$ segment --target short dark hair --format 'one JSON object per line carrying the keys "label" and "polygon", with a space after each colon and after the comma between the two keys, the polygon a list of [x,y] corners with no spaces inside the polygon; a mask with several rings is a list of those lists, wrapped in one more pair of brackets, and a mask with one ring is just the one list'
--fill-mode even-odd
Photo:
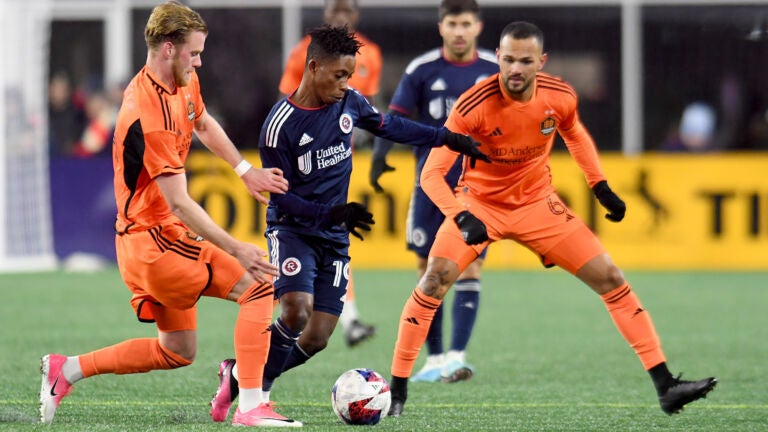
{"label": "short dark hair", "polygon": [[505,26],[500,35],[500,40],[509,35],[516,39],[523,39],[534,38],[538,40],[543,51],[544,45],[544,36],[542,30],[533,23],[522,21],[516,21]]}
{"label": "short dark hair", "polygon": [[311,39],[307,52],[307,57],[306,62],[308,63],[310,59],[322,59],[335,58],[348,55],[355,56],[362,45],[355,37],[354,32],[351,32],[347,26],[341,27],[335,27],[325,24],[309,31],[309,35]]}
{"label": "short dark hair", "polygon": [[479,18],[480,16],[480,9],[476,0],[442,0],[438,10],[439,21],[441,21],[448,15],[456,15],[468,12],[473,13]]}

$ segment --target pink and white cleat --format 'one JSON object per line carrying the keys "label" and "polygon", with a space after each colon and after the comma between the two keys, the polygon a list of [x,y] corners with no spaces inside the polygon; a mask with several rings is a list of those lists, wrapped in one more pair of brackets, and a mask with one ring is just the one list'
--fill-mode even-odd
{"label": "pink and white cleat", "polygon": [[71,392],[72,386],[62,374],[62,367],[67,358],[66,356],[58,354],[49,354],[41,357],[41,365],[42,383],[39,397],[40,405],[40,418],[42,423],[50,424],[62,399]]}
{"label": "pink and white cleat", "polygon": [[303,427],[302,423],[293,419],[289,419],[279,414],[274,411],[274,404],[270,402],[260,404],[255,408],[242,414],[238,407],[232,421],[233,426],[253,426],[276,427]]}
{"label": "pink and white cleat", "polygon": [[238,383],[231,372],[235,364],[235,359],[226,359],[220,363],[220,369],[218,373],[220,384],[210,403],[211,409],[210,414],[214,422],[221,422],[225,421],[230,409],[232,403],[237,397],[239,393]]}

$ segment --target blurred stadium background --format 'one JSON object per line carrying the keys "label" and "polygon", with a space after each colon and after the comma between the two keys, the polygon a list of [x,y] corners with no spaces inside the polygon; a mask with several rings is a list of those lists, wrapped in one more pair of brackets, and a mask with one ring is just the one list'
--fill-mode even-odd
{"label": "blurred stadium background", "polygon": [[[515,20],[531,20],[543,28],[550,58],[544,70],[569,80],[580,93],[581,115],[597,142],[612,186],[629,204],[628,218],[621,224],[609,226],[561,144],[553,159],[555,182],[572,207],[601,235],[616,261],[626,269],[662,269],[766,270],[768,237],[768,43],[768,1],[608,0],[557,1],[480,0],[485,26],[479,45],[493,50],[503,25]],[[0,271],[17,271],[110,264],[114,260],[112,223],[114,219],[110,150],[111,126],[123,86],[145,62],[143,29],[155,0],[3,0],[0,4],[0,30],[5,51],[0,76],[3,92],[0,107]],[[287,52],[305,31],[322,21],[322,0],[191,0],[186,3],[199,10],[211,29],[200,73],[207,106],[253,162],[259,161],[255,151],[261,122],[278,96],[277,86]],[[357,29],[382,46],[384,71],[377,103],[384,110],[409,60],[440,43],[436,29],[438,0],[359,0],[362,15]],[[404,222],[413,171],[408,151],[402,151],[391,158],[399,170],[383,179],[387,194],[375,195],[367,185],[368,151],[364,145],[356,152],[352,199],[368,201],[379,222],[364,244],[354,241],[351,254],[357,268],[413,268],[413,257],[404,250]],[[190,191],[221,224],[240,237],[263,243],[263,211],[242,189],[235,174],[202,151],[189,158]],[[489,268],[537,268],[535,256],[510,243],[493,246],[488,262]]]}

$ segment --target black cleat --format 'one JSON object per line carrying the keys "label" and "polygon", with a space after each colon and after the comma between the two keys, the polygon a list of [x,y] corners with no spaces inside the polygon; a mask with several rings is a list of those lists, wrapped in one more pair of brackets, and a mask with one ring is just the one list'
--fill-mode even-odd
{"label": "black cleat", "polygon": [[389,417],[399,417],[402,413],[405,401],[399,399],[393,398],[392,397],[391,405],[388,414]]}
{"label": "black cleat", "polygon": [[391,403],[390,408],[387,415],[391,417],[399,417],[402,413],[405,402],[407,399],[407,378],[397,377],[393,376],[390,381]]}
{"label": "black cleat", "polygon": [[365,324],[355,319],[345,331],[346,342],[349,347],[353,347],[362,342],[368,339],[374,335],[376,330],[375,326]]}
{"label": "black cleat", "polygon": [[685,405],[701,398],[705,398],[708,393],[713,390],[717,383],[717,379],[713,377],[708,378],[697,381],[685,381],[680,379],[681,375],[677,376],[679,377],[674,378],[671,384],[663,394],[659,396],[659,400],[662,410],[669,415],[680,413]]}

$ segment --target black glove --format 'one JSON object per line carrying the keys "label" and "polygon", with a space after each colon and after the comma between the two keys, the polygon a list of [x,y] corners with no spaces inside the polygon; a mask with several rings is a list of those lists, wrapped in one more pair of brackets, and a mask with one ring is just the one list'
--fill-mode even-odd
{"label": "black glove", "polygon": [[354,202],[349,203],[338,205],[331,207],[329,215],[331,221],[333,225],[339,225],[361,240],[363,240],[362,235],[355,229],[359,228],[366,231],[371,231],[370,225],[374,224],[373,215],[368,211],[364,205]]}
{"label": "black glove", "polygon": [[395,168],[387,164],[385,158],[379,158],[373,157],[372,163],[369,174],[369,182],[376,192],[383,192],[384,190],[380,185],[378,181],[382,174],[386,172],[395,171]]}
{"label": "black glove", "polygon": [[487,155],[479,150],[480,144],[473,139],[468,135],[464,135],[458,134],[446,129],[444,140],[445,146],[452,150],[468,156],[470,159],[470,167],[474,168],[477,159],[490,163],[492,162]]}
{"label": "black glove", "polygon": [[468,211],[465,210],[456,215],[454,219],[455,222],[461,231],[464,241],[469,245],[474,245],[482,243],[489,240],[486,227],[483,222]]}
{"label": "black glove", "polygon": [[626,211],[626,204],[611,190],[606,181],[601,181],[594,185],[592,189],[596,197],[602,206],[606,208],[609,212],[604,216],[608,219],[614,222],[619,222],[624,218]]}

